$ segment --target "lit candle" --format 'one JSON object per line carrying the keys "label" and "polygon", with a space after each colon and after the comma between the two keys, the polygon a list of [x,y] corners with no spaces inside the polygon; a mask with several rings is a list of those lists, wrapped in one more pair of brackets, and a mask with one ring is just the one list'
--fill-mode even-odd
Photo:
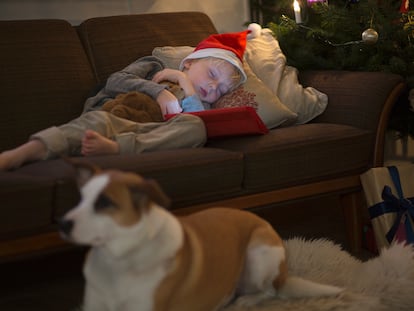
{"label": "lit candle", "polygon": [[299,4],[297,0],[294,0],[293,5],[295,17],[295,20],[297,24],[301,24],[302,23],[301,14],[301,9]]}

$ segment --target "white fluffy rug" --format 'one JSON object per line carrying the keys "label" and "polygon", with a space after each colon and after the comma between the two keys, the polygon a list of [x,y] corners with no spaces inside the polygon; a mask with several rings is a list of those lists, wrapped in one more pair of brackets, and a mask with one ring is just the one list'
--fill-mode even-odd
{"label": "white fluffy rug", "polygon": [[383,250],[379,256],[364,262],[353,257],[331,241],[322,239],[316,240],[306,240],[298,238],[285,240],[287,249],[290,274],[303,277],[310,280],[345,288],[344,292],[337,297],[289,300],[271,299],[253,308],[245,308],[230,306],[224,311],[291,311],[295,310],[318,311],[381,311],[414,310],[414,247],[400,244],[393,245],[388,249]]}

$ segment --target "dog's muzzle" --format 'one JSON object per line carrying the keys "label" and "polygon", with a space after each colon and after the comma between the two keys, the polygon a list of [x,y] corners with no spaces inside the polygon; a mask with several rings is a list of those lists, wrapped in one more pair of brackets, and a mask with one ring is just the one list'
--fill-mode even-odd
{"label": "dog's muzzle", "polygon": [[59,229],[65,236],[70,236],[72,230],[74,226],[74,224],[73,220],[69,220],[61,219],[58,221]]}

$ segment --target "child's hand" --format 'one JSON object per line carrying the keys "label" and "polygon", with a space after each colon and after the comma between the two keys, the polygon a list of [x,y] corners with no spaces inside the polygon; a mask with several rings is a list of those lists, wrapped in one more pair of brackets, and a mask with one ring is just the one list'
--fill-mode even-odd
{"label": "child's hand", "polygon": [[166,68],[160,71],[155,74],[152,80],[154,82],[159,83],[166,80],[179,85],[184,91],[186,97],[188,97],[196,94],[194,87],[184,72],[178,70]]}
{"label": "child's hand", "polygon": [[152,81],[159,83],[166,80],[175,83],[179,84],[181,80],[186,78],[185,74],[181,71],[173,69],[167,68],[156,73],[153,78]]}
{"label": "child's hand", "polygon": [[156,100],[160,106],[162,114],[164,115],[168,114],[172,114],[181,113],[182,109],[177,99],[172,93],[167,90],[162,90],[159,94]]}

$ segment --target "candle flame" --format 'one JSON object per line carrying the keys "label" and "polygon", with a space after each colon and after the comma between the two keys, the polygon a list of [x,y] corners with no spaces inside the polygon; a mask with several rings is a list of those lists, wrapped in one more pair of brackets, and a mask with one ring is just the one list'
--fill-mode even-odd
{"label": "candle flame", "polygon": [[300,6],[297,0],[294,0],[293,5],[294,11],[296,12],[300,12],[301,8],[300,10]]}

